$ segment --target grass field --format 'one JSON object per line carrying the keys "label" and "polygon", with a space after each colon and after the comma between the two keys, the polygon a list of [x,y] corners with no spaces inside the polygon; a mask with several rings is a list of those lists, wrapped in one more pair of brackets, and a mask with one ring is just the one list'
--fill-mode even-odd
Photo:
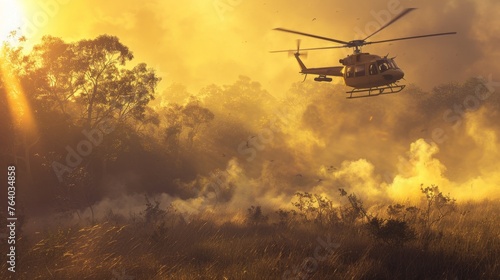
{"label": "grass field", "polygon": [[[363,207],[350,197],[346,205],[334,207],[327,203],[321,206],[321,197],[305,194],[297,194],[296,211],[279,211],[265,215],[259,207],[251,207],[240,222],[224,222],[213,214],[196,217],[186,223],[175,213],[163,210],[160,205],[149,203],[142,214],[127,219],[111,214],[104,220],[89,226],[68,226],[24,236],[18,243],[18,279],[260,279],[497,279],[500,272],[500,203],[490,201],[463,203],[444,202],[452,211],[446,212],[436,204],[423,204],[418,208],[398,206],[382,207],[380,213],[363,214]],[[2,271],[6,271],[6,264],[2,263]]]}

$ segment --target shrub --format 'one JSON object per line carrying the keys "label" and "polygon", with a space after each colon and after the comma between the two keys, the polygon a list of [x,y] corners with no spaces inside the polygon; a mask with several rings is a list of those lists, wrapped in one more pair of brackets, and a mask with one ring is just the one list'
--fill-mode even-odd
{"label": "shrub", "polygon": [[368,230],[373,237],[386,243],[390,245],[402,246],[406,242],[416,238],[415,230],[411,228],[406,221],[399,220],[390,218],[386,220],[380,218],[374,217],[367,224]]}
{"label": "shrub", "polygon": [[246,221],[251,225],[257,225],[266,224],[268,220],[268,216],[263,214],[261,207],[262,206],[253,206],[253,205],[246,211],[248,211]]}
{"label": "shrub", "polygon": [[434,224],[439,222],[445,217],[449,215],[456,210],[456,199],[450,197],[450,195],[445,195],[440,191],[438,186],[434,185],[429,186],[424,188],[422,183],[421,187],[421,191],[425,196],[426,199],[425,204],[425,208],[421,215],[421,219],[426,229],[430,229]]}

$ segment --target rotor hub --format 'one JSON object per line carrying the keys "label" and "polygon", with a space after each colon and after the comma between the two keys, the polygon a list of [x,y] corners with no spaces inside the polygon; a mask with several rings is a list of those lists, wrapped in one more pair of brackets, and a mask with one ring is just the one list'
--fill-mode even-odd
{"label": "rotor hub", "polygon": [[365,40],[354,40],[349,42],[349,46],[356,47],[360,47],[364,45],[365,44]]}

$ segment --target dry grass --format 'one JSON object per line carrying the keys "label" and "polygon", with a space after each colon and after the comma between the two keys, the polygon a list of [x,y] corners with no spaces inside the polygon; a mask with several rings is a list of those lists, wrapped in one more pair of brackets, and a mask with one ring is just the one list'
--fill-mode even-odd
{"label": "dry grass", "polygon": [[[19,246],[18,279],[246,279],[495,279],[500,273],[500,217],[500,202],[484,202],[458,205],[456,212],[448,216],[427,233],[417,231],[417,238],[398,247],[374,240],[361,225],[326,227],[312,223],[296,224],[292,227],[277,226],[271,222],[255,225],[229,223],[218,225],[211,221],[198,219],[187,224],[179,223],[174,226],[164,227],[139,221],[117,224],[109,221],[86,227],[71,227],[24,238]],[[340,243],[340,247],[325,250],[317,238]],[[2,264],[2,271],[6,271],[6,265]],[[2,279],[9,279],[3,274]],[[6,250],[2,243],[2,251]]]}

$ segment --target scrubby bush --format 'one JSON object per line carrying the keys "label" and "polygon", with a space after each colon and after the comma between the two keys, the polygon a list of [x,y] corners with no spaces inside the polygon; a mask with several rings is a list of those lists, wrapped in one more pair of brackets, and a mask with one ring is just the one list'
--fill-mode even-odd
{"label": "scrubby bush", "polygon": [[421,214],[421,220],[423,224],[426,229],[430,229],[434,225],[439,222],[445,217],[449,215],[456,210],[456,200],[449,195],[445,195],[440,191],[438,186],[434,185],[429,186],[424,188],[422,183],[421,187],[421,191],[425,196],[425,203],[424,208]]}
{"label": "scrubby bush", "polygon": [[375,217],[366,224],[367,229],[375,239],[381,240],[387,244],[392,245],[402,246],[406,242],[414,239],[416,234],[414,229],[410,227],[408,223],[405,221],[394,219],[387,219],[387,220]]}
{"label": "scrubby bush", "polygon": [[158,242],[162,241],[165,237],[169,228],[168,225],[172,228],[177,224],[179,218],[173,205],[169,205],[165,210],[160,207],[160,202],[155,200],[152,203],[146,195],[146,208],[141,214],[144,228],[151,231],[150,237],[153,242]]}
{"label": "scrubby bush", "polygon": [[268,216],[263,214],[261,207],[262,206],[254,206],[252,205],[251,207],[247,209],[247,215],[246,220],[248,224],[255,226],[259,225],[266,224],[269,218]]}

